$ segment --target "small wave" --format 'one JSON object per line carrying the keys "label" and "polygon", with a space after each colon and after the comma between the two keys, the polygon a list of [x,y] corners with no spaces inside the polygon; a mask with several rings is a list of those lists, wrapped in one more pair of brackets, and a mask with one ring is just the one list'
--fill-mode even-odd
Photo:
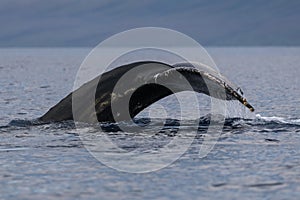
{"label": "small wave", "polygon": [[253,187],[262,188],[267,187],[280,186],[285,184],[282,182],[271,182],[269,183],[260,183],[245,185],[247,187]]}
{"label": "small wave", "polygon": [[13,119],[15,120],[11,120],[8,125],[8,126],[19,127],[24,127],[36,125],[40,125],[41,123],[37,120],[29,120],[23,119],[25,120],[21,119]]}
{"label": "small wave", "polygon": [[19,148],[0,148],[0,152],[4,152],[15,151],[22,151],[30,149],[28,148],[23,147]]}
{"label": "small wave", "polygon": [[[189,120],[167,119],[158,119],[142,118],[134,119],[135,125],[142,127],[152,126],[154,130],[157,130],[157,126],[161,126],[163,124],[161,128],[161,132],[168,130],[184,129],[188,131],[189,130],[198,126],[198,131],[203,132],[207,130],[210,125],[219,125],[223,126],[223,130],[242,129],[246,128],[260,131],[266,129],[276,131],[284,131],[293,128],[300,128],[299,119],[287,119],[280,117],[263,117],[258,115],[253,119],[235,117],[235,118],[224,118],[224,116],[213,116],[209,114],[202,117],[198,120]],[[121,131],[118,123],[111,124],[110,123],[106,124],[101,124],[102,130],[108,132],[112,132]],[[122,126],[132,126],[133,123],[121,122]]]}
{"label": "small wave", "polygon": [[[162,133],[166,130],[175,130],[179,128],[182,129],[188,130],[197,126],[198,126],[198,131],[206,131],[210,125],[219,125],[223,126],[223,130],[227,130],[243,128],[247,127],[252,128],[258,127],[261,129],[267,128],[272,130],[281,128],[282,129],[295,127],[297,131],[300,126],[300,119],[289,119],[281,117],[272,116],[272,117],[261,116],[260,114],[257,114],[255,118],[250,119],[237,117],[233,118],[225,118],[221,115],[213,116],[210,114],[201,117],[197,120],[187,120],[171,119],[149,118],[136,118],[132,121],[135,123],[130,122],[108,123],[99,123],[101,129],[105,132],[115,132],[122,131],[121,127],[128,127],[137,125],[142,128],[143,127],[153,127],[153,130],[158,130],[159,127]],[[0,128],[17,127],[26,127],[31,126],[46,125],[37,120],[23,120],[17,119],[11,121],[8,125],[0,127]],[[59,129],[70,129],[75,128],[73,121],[66,121],[60,122],[50,123],[48,128]],[[91,125],[89,124],[83,124],[84,127]]]}
{"label": "small wave", "polygon": [[262,116],[259,114],[256,115],[256,120],[260,120],[266,122],[280,123],[282,124],[299,125],[300,127],[300,119],[288,119],[281,117],[274,116],[270,117],[266,117]]}

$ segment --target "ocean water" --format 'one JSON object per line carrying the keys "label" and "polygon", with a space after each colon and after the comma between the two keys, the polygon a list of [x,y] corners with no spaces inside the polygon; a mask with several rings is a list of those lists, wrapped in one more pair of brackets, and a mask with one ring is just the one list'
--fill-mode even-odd
{"label": "ocean water", "polygon": [[[227,120],[216,145],[204,158],[199,158],[199,151],[205,135],[206,117],[201,118],[199,127],[187,120],[183,122],[184,132],[189,132],[196,128],[198,132],[186,152],[173,163],[159,170],[140,174],[123,172],[108,167],[93,157],[87,149],[74,126],[68,122],[33,126],[17,120],[30,120],[39,117],[71,91],[78,68],[90,49],[0,49],[0,195],[0,199],[152,199],[298,199],[300,195],[300,94],[299,86],[300,64],[300,48],[268,47],[260,47],[240,48],[207,48],[222,74],[242,88],[248,100],[257,109],[253,115],[236,103],[228,109],[232,116]],[[148,136],[144,135],[136,137],[129,133],[115,132],[104,132],[120,146],[128,150],[142,146],[148,148],[159,148],[174,139],[174,124],[157,134]],[[150,110],[151,116],[158,117],[163,114],[159,103]],[[170,98],[161,103],[176,112],[177,106]]]}

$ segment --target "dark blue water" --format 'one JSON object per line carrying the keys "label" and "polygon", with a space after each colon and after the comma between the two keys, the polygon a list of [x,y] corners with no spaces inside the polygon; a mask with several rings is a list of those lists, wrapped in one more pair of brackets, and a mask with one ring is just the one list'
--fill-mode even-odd
{"label": "dark blue water", "polygon": [[[204,158],[199,158],[199,148],[205,137],[208,119],[204,116],[200,121],[200,126],[195,126],[191,120],[181,121],[185,133],[195,128],[199,131],[192,144],[182,156],[170,165],[160,170],[139,174],[121,172],[103,165],[88,152],[73,125],[69,122],[34,126],[28,125],[22,121],[15,121],[7,126],[14,119],[36,119],[71,91],[77,70],[90,49],[0,49],[0,61],[0,134],[0,199],[63,199],[156,199],[251,199],[298,199],[300,192],[300,95],[299,87],[300,63],[300,48],[262,48],[208,48],[210,53],[221,71],[229,79],[241,87],[249,100],[257,110],[254,115],[241,108],[230,108],[232,117],[226,121],[217,143],[209,154]],[[142,146],[150,148],[163,146],[176,135],[176,124],[173,123],[155,135],[136,137],[128,133],[106,132],[117,144],[128,150]],[[171,99],[167,100],[170,110],[177,110]],[[155,118],[161,107],[155,107],[151,111]],[[147,124],[147,119],[139,122]]]}

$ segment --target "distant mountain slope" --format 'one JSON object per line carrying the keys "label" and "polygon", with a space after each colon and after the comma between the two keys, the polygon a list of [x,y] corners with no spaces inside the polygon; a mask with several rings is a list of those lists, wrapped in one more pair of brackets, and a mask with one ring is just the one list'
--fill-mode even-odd
{"label": "distant mountain slope", "polygon": [[147,26],[159,26],[178,30],[192,37],[204,45],[300,45],[300,1],[294,0],[280,0],[264,1],[260,0],[244,1],[238,0],[218,1],[214,0],[210,1],[181,1],[177,0],[169,1],[154,0],[150,1],[143,0],[137,1],[84,1],[62,0],[48,1],[28,0],[24,1],[14,0],[1,0],[0,5],[0,46],[94,46],[104,39],[114,34],[131,28]]}

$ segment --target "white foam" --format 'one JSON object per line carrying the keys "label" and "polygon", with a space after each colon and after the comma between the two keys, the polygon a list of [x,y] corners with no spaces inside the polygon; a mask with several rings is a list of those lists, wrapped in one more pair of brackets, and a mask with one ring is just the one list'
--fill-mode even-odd
{"label": "white foam", "polygon": [[278,122],[288,124],[297,124],[297,125],[299,124],[300,126],[300,119],[287,119],[283,117],[279,117],[275,116],[267,117],[261,116],[260,114],[256,114],[256,118],[259,119],[261,119],[265,121],[274,122]]}

